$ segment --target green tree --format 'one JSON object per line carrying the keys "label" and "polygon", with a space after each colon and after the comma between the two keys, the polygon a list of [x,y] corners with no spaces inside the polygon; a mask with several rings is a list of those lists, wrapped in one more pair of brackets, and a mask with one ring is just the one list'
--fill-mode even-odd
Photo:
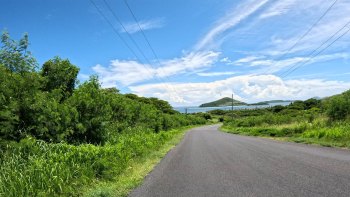
{"label": "green tree", "polygon": [[0,64],[1,64],[7,68],[12,72],[21,73],[34,71],[37,66],[37,63],[34,57],[32,57],[31,52],[27,50],[29,43],[28,38],[28,34],[24,34],[23,38],[22,38],[18,41],[11,39],[9,34],[6,30],[2,33],[1,40],[0,60]]}
{"label": "green tree", "polygon": [[305,108],[305,103],[302,101],[298,100],[293,102],[288,106],[288,108],[298,110],[304,110]]}
{"label": "green tree", "polygon": [[78,125],[77,123],[74,130],[74,134],[70,136],[69,141],[74,142],[85,142],[97,144],[103,144],[106,136],[106,127],[111,119],[112,113],[112,109],[109,104],[109,99],[107,95],[101,88],[97,76],[91,76],[90,80],[80,85],[78,89],[74,91],[73,95],[67,99],[68,104],[73,107],[75,107],[78,113]]}
{"label": "green tree", "polygon": [[309,99],[304,101],[305,107],[305,109],[307,109],[316,108],[314,107],[318,108],[320,107],[321,101],[317,99],[313,98],[311,98]]}
{"label": "green tree", "polygon": [[325,103],[327,115],[329,116],[331,120],[344,120],[348,118],[349,118],[350,112],[350,91],[347,91],[339,95],[334,96],[326,100]]}
{"label": "green tree", "polygon": [[18,102],[16,98],[14,98],[15,92],[14,90],[16,82],[8,69],[4,66],[0,64],[0,138],[8,139],[12,139],[16,136],[14,132],[16,128],[16,126],[19,122],[18,109]]}
{"label": "green tree", "polygon": [[44,63],[42,68],[41,71],[41,75],[44,77],[45,81],[43,86],[43,90],[46,91],[51,91],[57,89],[58,89],[62,90],[63,98],[62,97],[63,100],[70,96],[73,92],[77,80],[77,76],[79,71],[79,68],[72,64],[70,62],[68,59],[64,60],[58,57],[55,57],[55,58]]}
{"label": "green tree", "polygon": [[1,134],[4,138],[18,140],[26,134],[31,124],[30,106],[35,102],[34,98],[40,86],[40,77],[34,72],[37,64],[35,59],[31,55],[31,54],[27,49],[29,44],[27,33],[20,41],[14,41],[6,31],[1,35],[0,66],[1,67],[0,78],[1,85],[0,92],[0,116]]}
{"label": "green tree", "polygon": [[173,108],[167,101],[161,100],[157,98],[152,97],[150,98],[149,99],[151,103],[152,104],[159,110],[163,112],[163,113],[174,114],[179,113],[173,109]]}

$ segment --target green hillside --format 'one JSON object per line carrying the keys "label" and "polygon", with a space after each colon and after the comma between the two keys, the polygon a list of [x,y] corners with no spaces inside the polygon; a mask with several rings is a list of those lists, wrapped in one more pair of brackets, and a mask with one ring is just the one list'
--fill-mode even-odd
{"label": "green hillside", "polygon": [[270,101],[265,101],[254,103],[248,104],[251,105],[268,105],[274,103],[290,102],[293,102],[293,100],[268,100]]}
{"label": "green hillside", "polygon": [[246,103],[227,97],[224,97],[224,98],[211,102],[205,103],[200,105],[199,107],[215,107],[226,106],[230,106],[232,105],[232,101],[233,101],[233,105],[236,106],[242,105],[246,105]]}

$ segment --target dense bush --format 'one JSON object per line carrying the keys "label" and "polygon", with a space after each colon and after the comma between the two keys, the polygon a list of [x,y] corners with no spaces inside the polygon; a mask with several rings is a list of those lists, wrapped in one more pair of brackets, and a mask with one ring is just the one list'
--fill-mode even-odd
{"label": "dense bush", "polygon": [[79,69],[68,61],[56,57],[46,62],[39,71],[36,71],[36,62],[27,49],[28,45],[28,36],[26,35],[18,43],[10,38],[7,32],[2,35],[2,46],[0,53],[0,138],[8,140],[14,140],[18,141],[27,136],[31,136],[49,142],[59,142],[63,141],[75,144],[83,143],[104,144],[108,137],[130,127],[142,127],[157,132],[191,124],[203,124],[208,117],[192,115],[186,116],[175,111],[168,102],[153,98],[146,98],[131,94],[122,95],[116,88],[105,89],[101,88],[97,77],[93,76],[87,81],[75,87]]}
{"label": "dense bush", "polygon": [[328,99],[324,102],[325,104],[327,113],[331,120],[344,120],[348,118],[349,118],[350,112],[350,91],[347,91],[339,95],[334,96]]}

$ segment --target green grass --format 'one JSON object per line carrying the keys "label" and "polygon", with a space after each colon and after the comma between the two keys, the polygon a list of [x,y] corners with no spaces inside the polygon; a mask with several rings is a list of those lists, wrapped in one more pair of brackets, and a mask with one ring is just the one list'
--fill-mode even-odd
{"label": "green grass", "polygon": [[112,182],[101,182],[97,184],[92,188],[87,190],[83,195],[84,196],[94,197],[97,196],[126,196],[134,188],[141,184],[144,178],[160,161],[172,148],[178,144],[183,137],[185,133],[191,127],[185,127],[187,128],[180,129],[174,137],[157,150],[150,153],[143,157],[138,158],[130,162],[127,169],[121,174],[116,177],[116,181]]}
{"label": "green grass", "polygon": [[12,197],[13,196],[83,196],[125,196],[129,190],[136,186],[141,182],[143,178],[172,146],[178,142],[189,127],[157,133],[136,130],[120,135],[114,144],[107,144],[103,146],[97,146],[89,144],[78,145],[76,146],[63,143],[52,144],[30,138],[25,139],[20,142],[2,143],[0,158],[0,196]]}
{"label": "green grass", "polygon": [[350,126],[348,123],[344,122],[329,124],[326,123],[325,119],[319,118],[314,121],[310,123],[306,121],[295,121],[290,123],[278,124],[259,124],[259,126],[237,126],[237,124],[227,123],[222,126],[221,130],[228,133],[251,136],[255,136],[264,137],[277,140],[296,142],[296,143],[315,144],[330,147],[339,147],[350,148]]}

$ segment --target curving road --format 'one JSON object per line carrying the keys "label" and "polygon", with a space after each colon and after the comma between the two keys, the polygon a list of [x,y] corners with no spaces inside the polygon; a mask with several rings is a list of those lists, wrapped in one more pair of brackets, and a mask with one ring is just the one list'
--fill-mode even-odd
{"label": "curving road", "polygon": [[173,196],[192,197],[247,196],[252,197],[259,196],[313,196],[350,197],[350,151],[346,150],[322,147],[275,141],[266,139],[229,134],[218,131],[218,125],[197,128],[188,132],[182,142],[167,154],[164,158],[145,179],[143,184],[130,193],[130,197],[169,197]]}

